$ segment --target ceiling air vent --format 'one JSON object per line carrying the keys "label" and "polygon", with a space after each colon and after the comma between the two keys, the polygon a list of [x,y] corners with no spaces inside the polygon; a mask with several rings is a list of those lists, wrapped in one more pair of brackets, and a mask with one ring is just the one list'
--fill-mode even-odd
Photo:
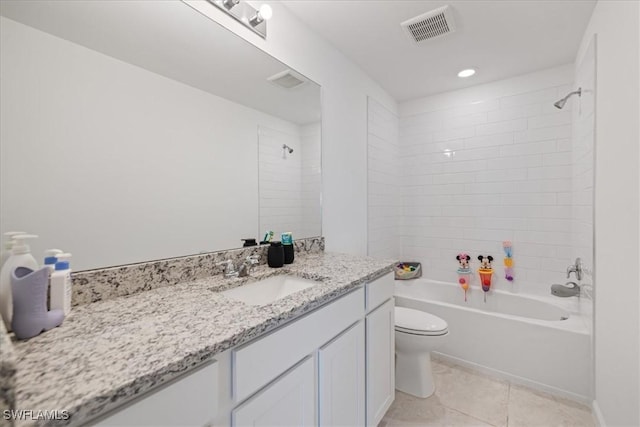
{"label": "ceiling air vent", "polygon": [[270,77],[266,80],[276,85],[287,89],[291,89],[299,86],[305,83],[306,79],[302,76],[296,73],[291,70],[286,70]]}
{"label": "ceiling air vent", "polygon": [[413,42],[418,43],[445,35],[454,32],[456,28],[451,7],[447,5],[433,10],[403,22],[400,24]]}

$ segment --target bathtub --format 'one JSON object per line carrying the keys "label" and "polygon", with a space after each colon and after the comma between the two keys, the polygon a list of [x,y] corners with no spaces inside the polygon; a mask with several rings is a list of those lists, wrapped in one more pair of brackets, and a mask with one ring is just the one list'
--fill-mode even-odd
{"label": "bathtub", "polygon": [[434,355],[508,380],[586,403],[591,403],[591,365],[590,300],[575,297],[565,298],[515,294],[506,291],[490,290],[484,303],[484,293],[477,285],[470,288],[464,301],[464,292],[458,284],[424,279],[403,281],[395,280],[396,305],[421,310],[442,318],[448,323],[449,335],[439,352]]}

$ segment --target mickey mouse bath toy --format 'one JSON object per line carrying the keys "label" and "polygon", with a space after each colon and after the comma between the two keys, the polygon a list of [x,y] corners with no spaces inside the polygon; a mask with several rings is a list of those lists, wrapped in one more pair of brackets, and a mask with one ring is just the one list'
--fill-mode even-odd
{"label": "mickey mouse bath toy", "polygon": [[486,303],[486,293],[490,290],[493,271],[491,264],[493,260],[493,256],[487,256],[479,255],[478,258],[481,264],[478,270],[483,291],[485,292],[484,296],[484,300]]}
{"label": "mickey mouse bath toy", "polygon": [[469,285],[471,276],[471,270],[469,267],[469,262],[471,258],[468,254],[464,253],[459,253],[456,257],[459,263],[459,266],[457,270],[458,277],[458,281],[464,291],[465,299],[465,303],[467,300],[467,290],[469,289]]}

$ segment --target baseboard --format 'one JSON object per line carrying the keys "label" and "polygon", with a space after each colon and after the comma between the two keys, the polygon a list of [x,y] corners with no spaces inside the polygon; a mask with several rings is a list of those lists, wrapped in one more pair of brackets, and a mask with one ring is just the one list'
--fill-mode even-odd
{"label": "baseboard", "polygon": [[598,404],[596,400],[593,400],[592,405],[592,413],[596,427],[606,427],[606,422],[605,424],[604,418]]}
{"label": "baseboard", "polygon": [[594,401],[589,397],[540,383],[521,377],[462,359],[441,353],[436,352],[432,352],[432,357],[436,360],[443,360],[458,365],[477,372],[490,375],[494,377],[506,380],[513,384],[525,386],[537,390],[559,397],[571,400],[589,407]]}

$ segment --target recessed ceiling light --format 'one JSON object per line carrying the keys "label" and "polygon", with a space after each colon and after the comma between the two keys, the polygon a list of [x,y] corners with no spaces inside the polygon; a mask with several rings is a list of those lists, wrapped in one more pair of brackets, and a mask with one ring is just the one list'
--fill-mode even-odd
{"label": "recessed ceiling light", "polygon": [[466,78],[471,76],[475,74],[477,70],[473,69],[466,69],[464,70],[463,70],[458,73],[458,77],[462,78]]}

